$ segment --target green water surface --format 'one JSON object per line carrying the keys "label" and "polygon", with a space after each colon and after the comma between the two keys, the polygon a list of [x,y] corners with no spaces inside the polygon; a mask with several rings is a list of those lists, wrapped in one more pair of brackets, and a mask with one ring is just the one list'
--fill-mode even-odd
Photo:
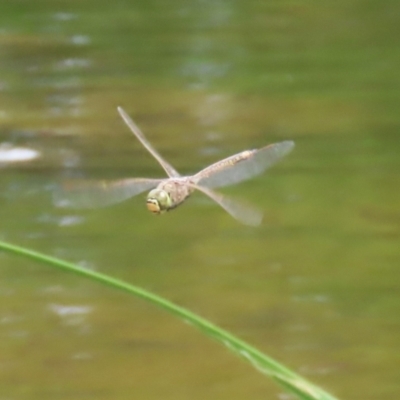
{"label": "green water surface", "polygon": [[[37,160],[16,164],[0,164],[0,239],[42,251],[116,276],[165,296],[236,334],[342,399],[400,399],[400,78],[399,18],[400,2],[396,1],[207,1],[26,1],[2,0],[0,9],[0,142],[35,149],[42,155]],[[0,399],[114,399],[279,399],[284,395],[275,384],[188,326],[141,301],[81,279],[0,253]],[[200,194],[195,194],[184,206],[159,218],[147,213],[144,195],[110,208],[90,211],[58,209],[51,199],[57,185],[69,178],[163,177],[163,171],[129,132],[115,110],[120,104],[130,113],[157,149],[181,172],[188,175],[230,154],[282,140],[295,140],[296,150],[263,176],[221,191],[265,210],[264,223],[258,228],[244,227]]]}

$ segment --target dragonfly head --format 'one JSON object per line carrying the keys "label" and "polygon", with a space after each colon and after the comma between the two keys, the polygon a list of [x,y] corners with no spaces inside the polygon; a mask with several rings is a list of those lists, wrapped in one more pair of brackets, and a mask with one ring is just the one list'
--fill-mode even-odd
{"label": "dragonfly head", "polygon": [[150,191],[147,197],[147,202],[146,202],[148,210],[155,214],[159,214],[166,211],[171,208],[172,202],[169,193],[162,189],[157,188]]}

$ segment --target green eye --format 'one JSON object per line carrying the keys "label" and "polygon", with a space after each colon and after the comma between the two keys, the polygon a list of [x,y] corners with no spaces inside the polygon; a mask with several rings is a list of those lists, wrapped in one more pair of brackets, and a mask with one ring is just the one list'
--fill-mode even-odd
{"label": "green eye", "polygon": [[169,194],[164,190],[156,188],[149,192],[147,199],[147,207],[151,212],[155,213],[159,213],[168,209],[171,208],[172,202]]}
{"label": "green eye", "polygon": [[159,200],[163,202],[167,201],[167,200],[169,197],[169,195],[164,191],[163,190],[160,194],[160,196]]}
{"label": "green eye", "polygon": [[157,199],[161,210],[165,210],[169,208],[171,204],[170,196],[169,195],[166,191],[162,190],[161,190],[158,195]]}

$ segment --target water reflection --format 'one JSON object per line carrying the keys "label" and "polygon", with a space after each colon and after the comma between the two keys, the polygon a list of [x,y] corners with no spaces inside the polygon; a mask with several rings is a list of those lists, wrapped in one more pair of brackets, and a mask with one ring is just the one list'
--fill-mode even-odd
{"label": "water reflection", "polygon": [[0,146],[0,167],[5,164],[10,164],[14,163],[32,161],[40,156],[39,152],[32,149],[19,147],[14,147],[9,143],[2,143]]}

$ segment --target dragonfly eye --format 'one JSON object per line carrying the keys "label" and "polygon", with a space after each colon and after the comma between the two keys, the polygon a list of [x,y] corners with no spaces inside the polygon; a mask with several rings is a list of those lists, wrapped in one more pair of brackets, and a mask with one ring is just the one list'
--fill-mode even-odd
{"label": "dragonfly eye", "polygon": [[155,189],[151,191],[150,191],[147,197],[147,206],[148,210],[156,214],[158,214],[171,208],[171,199],[169,195],[165,190],[159,189]]}

